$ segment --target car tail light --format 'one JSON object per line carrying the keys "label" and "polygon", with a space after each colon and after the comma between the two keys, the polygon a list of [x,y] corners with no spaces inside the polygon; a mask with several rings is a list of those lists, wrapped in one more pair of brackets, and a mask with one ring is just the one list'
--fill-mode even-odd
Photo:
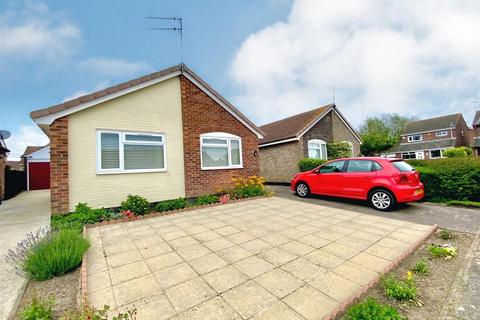
{"label": "car tail light", "polygon": [[395,179],[398,184],[407,184],[409,183],[408,176],[404,174],[402,174],[398,176],[397,175],[396,179]]}

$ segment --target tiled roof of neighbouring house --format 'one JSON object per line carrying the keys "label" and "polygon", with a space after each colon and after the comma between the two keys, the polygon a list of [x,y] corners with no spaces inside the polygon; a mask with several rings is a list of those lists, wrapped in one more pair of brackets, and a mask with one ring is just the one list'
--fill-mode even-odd
{"label": "tiled roof of neighbouring house", "polygon": [[299,114],[264,125],[260,127],[266,134],[262,140],[260,140],[260,144],[263,144],[285,140],[291,138],[295,138],[300,133],[318,120],[322,116],[330,111],[330,110],[336,106],[333,104],[329,104],[316,109]]}
{"label": "tiled roof of neighbouring house", "polygon": [[187,74],[213,94],[215,98],[219,100],[229,108],[235,115],[246,123],[257,132],[264,134],[261,130],[235,107],[203,80],[184,64],[181,64],[128,81],[73,99],[50,107],[37,110],[30,113],[30,117],[33,119],[39,118],[73,108],[82,104],[90,102],[116,93],[148,82],[157,79],[162,78],[174,73]]}
{"label": "tiled roof of neighbouring house", "polygon": [[480,111],[476,111],[473,122],[473,126],[480,126]]}
{"label": "tiled roof of neighbouring house", "polygon": [[402,134],[408,134],[422,132],[432,131],[440,129],[452,128],[456,126],[462,116],[461,112],[456,114],[448,115],[444,116],[421,120],[409,122],[405,127]]}
{"label": "tiled roof of neighbouring house", "polygon": [[21,156],[22,157],[28,156],[29,155],[36,151],[37,151],[47,146],[48,146],[48,144],[44,146],[27,146],[24,152]]}
{"label": "tiled roof of neighbouring house", "polygon": [[451,147],[455,147],[456,139],[446,139],[442,140],[430,141],[415,143],[397,144],[388,151],[390,152],[404,152],[422,150],[439,149]]}

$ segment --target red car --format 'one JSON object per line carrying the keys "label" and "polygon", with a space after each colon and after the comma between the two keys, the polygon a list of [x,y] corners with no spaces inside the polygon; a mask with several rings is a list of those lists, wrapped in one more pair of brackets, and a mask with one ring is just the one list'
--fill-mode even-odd
{"label": "red car", "polygon": [[301,197],[306,197],[313,194],[368,200],[375,209],[382,211],[388,211],[394,208],[397,203],[404,203],[418,201],[424,197],[424,187],[420,180],[418,172],[412,167],[401,159],[396,159],[376,157],[359,157],[353,158],[337,159],[326,163],[312,170],[296,174],[291,182],[291,189]]}

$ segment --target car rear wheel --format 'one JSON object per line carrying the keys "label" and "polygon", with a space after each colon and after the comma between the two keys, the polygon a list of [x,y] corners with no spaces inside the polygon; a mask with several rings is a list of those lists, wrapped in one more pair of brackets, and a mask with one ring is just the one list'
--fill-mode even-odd
{"label": "car rear wheel", "polygon": [[309,188],[307,184],[303,182],[301,182],[296,185],[296,191],[297,195],[303,198],[308,197],[310,193],[310,192]]}
{"label": "car rear wheel", "polygon": [[374,209],[381,211],[389,211],[393,209],[395,207],[396,203],[395,197],[393,195],[390,191],[383,189],[376,189],[378,190],[374,190],[370,193],[369,200]]}

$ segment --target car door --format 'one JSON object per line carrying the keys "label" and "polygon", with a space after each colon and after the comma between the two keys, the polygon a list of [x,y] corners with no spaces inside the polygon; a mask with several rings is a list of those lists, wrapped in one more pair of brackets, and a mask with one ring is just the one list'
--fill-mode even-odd
{"label": "car door", "polygon": [[349,160],[346,166],[345,171],[343,175],[342,184],[343,192],[344,196],[354,198],[366,199],[368,191],[372,188],[372,182],[376,175],[376,171],[380,165],[376,161],[368,160]]}
{"label": "car door", "polygon": [[345,166],[346,160],[339,160],[327,163],[319,168],[316,173],[316,175],[312,178],[314,181],[311,187],[313,193],[320,194],[341,196],[342,186],[342,180],[343,170]]}

